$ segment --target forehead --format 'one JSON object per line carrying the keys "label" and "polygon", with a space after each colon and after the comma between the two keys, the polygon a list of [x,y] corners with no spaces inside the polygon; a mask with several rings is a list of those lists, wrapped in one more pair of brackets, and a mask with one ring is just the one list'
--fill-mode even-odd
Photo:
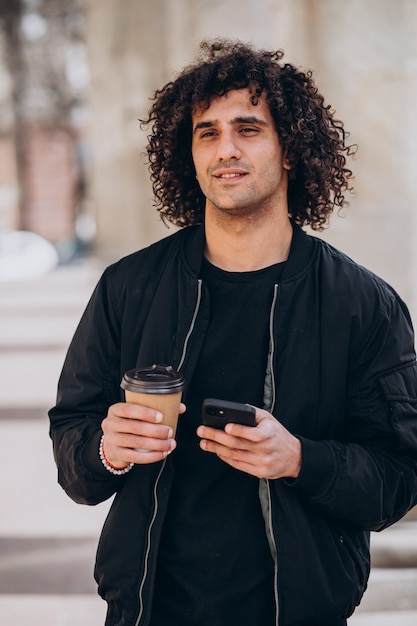
{"label": "forehead", "polygon": [[252,93],[247,89],[240,89],[238,90],[232,90],[221,96],[215,96],[210,101],[208,107],[197,107],[192,114],[193,125],[203,120],[209,120],[214,122],[223,121],[228,122],[238,117],[251,116],[256,115],[256,117],[263,120],[268,123],[272,123],[272,118],[266,98],[263,95],[257,98],[257,105],[251,102]]}

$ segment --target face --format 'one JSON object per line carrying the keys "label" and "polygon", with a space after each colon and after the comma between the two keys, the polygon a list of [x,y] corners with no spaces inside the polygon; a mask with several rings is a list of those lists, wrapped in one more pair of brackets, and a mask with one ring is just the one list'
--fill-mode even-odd
{"label": "face", "polygon": [[193,128],[192,153],[197,178],[202,191],[206,198],[206,214],[211,211],[240,216],[252,215],[267,211],[282,211],[288,214],[287,201],[287,171],[289,167],[284,158],[275,126],[265,98],[259,98],[257,106],[250,103],[250,93],[248,89],[232,90],[224,96],[213,98],[207,110],[196,110],[192,117]]}

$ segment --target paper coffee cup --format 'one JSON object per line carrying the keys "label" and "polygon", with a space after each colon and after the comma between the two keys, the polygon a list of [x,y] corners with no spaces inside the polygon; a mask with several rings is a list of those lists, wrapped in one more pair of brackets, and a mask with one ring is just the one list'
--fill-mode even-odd
{"label": "paper coffee cup", "polygon": [[177,427],[181,397],[185,386],[184,378],[180,373],[176,371],[170,366],[155,364],[148,367],[138,368],[127,371],[124,375],[121,382],[121,388],[124,389],[126,402],[133,403],[159,410],[163,416],[162,423],[171,427],[175,436]]}

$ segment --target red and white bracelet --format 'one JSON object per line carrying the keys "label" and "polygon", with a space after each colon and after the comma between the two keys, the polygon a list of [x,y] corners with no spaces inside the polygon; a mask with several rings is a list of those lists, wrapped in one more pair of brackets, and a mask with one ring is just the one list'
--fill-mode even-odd
{"label": "red and white bracelet", "polygon": [[103,434],[100,441],[99,450],[99,455],[102,462],[105,468],[111,473],[118,476],[123,475],[129,472],[133,468],[134,463],[130,463],[130,464],[123,468],[118,468],[111,464],[107,458],[104,451],[104,434]]}

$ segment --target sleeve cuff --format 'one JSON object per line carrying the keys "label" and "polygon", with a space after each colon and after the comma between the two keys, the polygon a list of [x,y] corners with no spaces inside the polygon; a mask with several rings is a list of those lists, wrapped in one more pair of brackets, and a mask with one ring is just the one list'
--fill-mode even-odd
{"label": "sleeve cuff", "polygon": [[109,476],[109,473],[103,465],[99,453],[100,442],[102,434],[103,434],[101,430],[96,430],[87,442],[83,450],[82,457],[82,461],[87,471],[94,476],[104,477]]}
{"label": "sleeve cuff", "polygon": [[287,485],[297,489],[308,491],[311,496],[319,496],[327,490],[333,481],[335,474],[335,460],[331,448],[326,442],[307,439],[302,437],[298,437],[302,445],[302,463],[300,473],[296,479],[285,479],[284,481]]}

